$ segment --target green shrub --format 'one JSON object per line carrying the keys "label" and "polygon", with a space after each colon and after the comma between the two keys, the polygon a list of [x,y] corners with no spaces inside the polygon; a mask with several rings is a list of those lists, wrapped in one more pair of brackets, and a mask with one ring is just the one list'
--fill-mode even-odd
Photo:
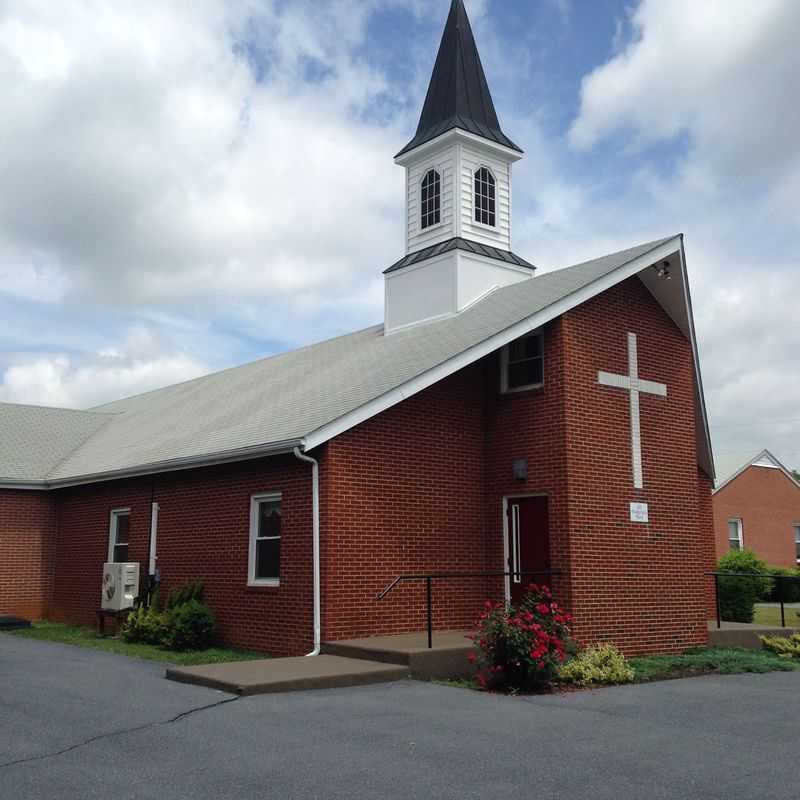
{"label": "green shrub", "polygon": [[191,599],[175,607],[168,613],[168,631],[163,640],[166,647],[172,650],[180,651],[193,650],[204,650],[209,648],[213,642],[216,626],[215,616],[212,610],[203,603],[195,599]]}
{"label": "green shrub", "polygon": [[764,648],[785,659],[800,659],[800,632],[787,638],[785,637],[760,637]]}
{"label": "green shrub", "polygon": [[203,580],[193,580],[172,588],[168,595],[165,610],[170,611],[193,600],[202,603],[204,600],[205,589]]}
{"label": "green shrub", "polygon": [[633,670],[625,658],[613,644],[603,644],[587,649],[559,668],[558,676],[561,681],[579,686],[606,685],[613,685],[629,683],[633,681],[635,677]]}
{"label": "green shrub", "polygon": [[131,643],[142,643],[158,645],[162,643],[169,627],[167,616],[157,610],[157,606],[152,605],[150,609],[140,608],[130,613],[121,631],[122,638]]}
{"label": "green shrub", "polygon": [[[736,577],[719,576],[720,603],[723,620],[745,623],[753,623],[755,603],[769,596],[774,583],[770,578]],[[718,561],[718,572],[769,574],[769,568],[751,550],[731,550]]]}
{"label": "green shrub", "polygon": [[769,566],[767,571],[773,575],[781,575],[792,580],[773,580],[773,587],[768,599],[771,602],[780,603],[782,594],[784,603],[800,603],[800,573],[796,568],[774,567]]}

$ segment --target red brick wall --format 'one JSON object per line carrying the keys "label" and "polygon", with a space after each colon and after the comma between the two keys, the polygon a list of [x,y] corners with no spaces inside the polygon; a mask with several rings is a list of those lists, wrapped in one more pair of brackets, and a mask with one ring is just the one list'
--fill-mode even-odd
{"label": "red brick wall", "polygon": [[[162,575],[162,599],[172,585],[201,577],[206,583],[206,600],[215,611],[222,639],[228,644],[282,655],[309,652],[313,642],[311,534],[311,467],[290,456],[185,472],[169,473],[149,478],[58,491],[60,522],[56,563],[57,576],[53,617],[91,624],[99,604],[103,562],[107,561],[110,511],[117,508],[131,508],[130,560],[142,564],[142,575],[146,574],[149,557],[151,499],[159,503],[158,566]],[[251,587],[247,586],[250,508],[252,494],[281,491],[284,514],[281,587]]]}
{"label": "red brick wall", "polygon": [[[500,396],[498,356],[492,355],[334,439],[321,451],[323,634],[329,640],[423,629],[424,595],[422,584],[403,585],[381,602],[375,595],[400,573],[503,569],[503,497],[517,494],[546,493],[550,500],[552,564],[561,574],[555,591],[577,617],[576,634],[584,641],[613,640],[629,654],[679,649],[707,642],[708,583],[703,574],[711,568],[713,544],[708,480],[696,467],[692,348],[638,280],[634,278],[551,323],[545,330],[546,383],[540,390]],[[160,504],[158,561],[166,586],[198,576],[206,580],[208,600],[219,616],[221,634],[228,643],[283,655],[307,652],[312,642],[311,469],[288,457],[60,491],[54,614],[90,622],[98,605],[102,564],[107,557],[109,517],[112,508],[131,507],[131,559],[147,564],[151,498]],[[284,492],[283,578],[278,589],[246,587],[250,495],[270,491]],[[641,377],[668,384],[669,398],[641,397],[646,491],[633,491],[628,393],[597,385],[599,370],[627,374],[627,331],[638,333]],[[436,628],[469,627],[486,596],[502,597],[501,581],[473,580],[435,584]],[[629,502],[649,502],[651,523],[642,526],[629,522]],[[528,481],[513,481],[512,459],[529,459]]]}
{"label": "red brick wall", "polygon": [[[421,583],[401,585],[383,600],[376,600],[376,594],[400,574],[451,571],[484,571],[486,548],[483,520],[484,440],[484,365],[477,363],[331,441],[323,481],[323,584],[325,597],[323,631],[328,640],[420,630],[424,627],[424,590]],[[484,579],[435,584],[435,621],[437,627],[468,628],[487,593]]]}
{"label": "red brick wall", "polygon": [[[503,504],[504,498],[522,495],[547,494],[549,511],[551,568],[557,575],[550,580],[558,600],[565,605],[570,606],[570,557],[568,489],[566,451],[566,374],[564,320],[559,318],[544,329],[544,356],[545,382],[541,388],[504,395],[500,394],[500,359],[498,353],[487,359],[487,386],[488,406],[486,451],[487,457],[485,521],[491,568],[509,569],[505,562]],[[513,460],[525,457],[528,461],[528,478],[523,483],[513,478]]]}
{"label": "red brick wall", "polygon": [[752,466],[714,496],[713,501],[717,557],[722,556],[729,551],[728,532],[728,520],[742,518],[744,546],[753,551],[771,566],[796,567],[796,557],[794,525],[800,523],[800,489],[778,469]]}
{"label": "red brick wall", "polygon": [[[576,635],[584,641],[612,640],[629,654],[675,650],[707,643],[709,547],[710,537],[706,500],[710,487],[699,483],[696,452],[691,346],[637,278],[631,279],[564,316],[566,378],[567,454],[569,495],[569,546],[572,571],[572,607],[577,618]],[[669,398],[641,395],[641,414],[645,490],[633,490],[629,403],[628,392],[598,385],[598,370],[628,375],[627,332],[638,334],[640,378],[667,384]],[[650,524],[630,523],[629,502],[649,503]]]}
{"label": "red brick wall", "polygon": [[48,493],[0,490],[0,613],[16,614],[31,619],[38,619],[45,616],[52,589],[54,541],[55,537],[55,506],[52,497]]}

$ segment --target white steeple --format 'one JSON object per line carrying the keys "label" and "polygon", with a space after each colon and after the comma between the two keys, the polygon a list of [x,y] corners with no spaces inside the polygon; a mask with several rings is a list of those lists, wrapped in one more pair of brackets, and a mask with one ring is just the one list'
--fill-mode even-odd
{"label": "white steeple", "polygon": [[453,0],[416,136],[394,159],[406,169],[406,256],[385,272],[385,327],[386,333],[459,313],[496,288],[532,278],[535,267],[511,253],[511,206],[512,166],[524,154],[501,130],[463,1]]}

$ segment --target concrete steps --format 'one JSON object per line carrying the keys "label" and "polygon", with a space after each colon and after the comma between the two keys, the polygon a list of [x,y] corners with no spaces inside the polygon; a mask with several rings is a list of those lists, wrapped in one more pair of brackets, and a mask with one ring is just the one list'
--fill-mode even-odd
{"label": "concrete steps", "polygon": [[467,657],[475,648],[465,631],[441,631],[434,633],[432,650],[427,648],[427,634],[421,633],[337,641],[323,644],[322,653],[349,658],[406,666],[412,677],[422,679],[467,677],[474,671]]}
{"label": "concrete steps", "polygon": [[166,672],[167,679],[179,682],[199,685],[229,693],[244,696],[318,689],[337,688],[365,685],[401,680],[409,677],[409,668],[399,665],[327,655],[321,655],[316,657],[301,657],[270,659],[189,667],[168,668]]}
{"label": "concrete steps", "polygon": [[759,649],[763,648],[760,637],[765,636],[789,637],[798,632],[797,628],[784,628],[754,624],[723,622],[721,628],[717,628],[715,622],[709,622],[709,643],[711,647]]}

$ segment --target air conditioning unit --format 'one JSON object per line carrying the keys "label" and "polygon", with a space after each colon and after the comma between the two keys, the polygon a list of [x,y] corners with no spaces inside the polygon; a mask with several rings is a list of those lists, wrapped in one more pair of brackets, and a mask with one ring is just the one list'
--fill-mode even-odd
{"label": "air conditioning unit", "polygon": [[139,594],[139,583],[140,565],[136,563],[105,563],[103,573],[102,598],[102,609],[112,611],[122,611],[133,607],[135,601]]}

